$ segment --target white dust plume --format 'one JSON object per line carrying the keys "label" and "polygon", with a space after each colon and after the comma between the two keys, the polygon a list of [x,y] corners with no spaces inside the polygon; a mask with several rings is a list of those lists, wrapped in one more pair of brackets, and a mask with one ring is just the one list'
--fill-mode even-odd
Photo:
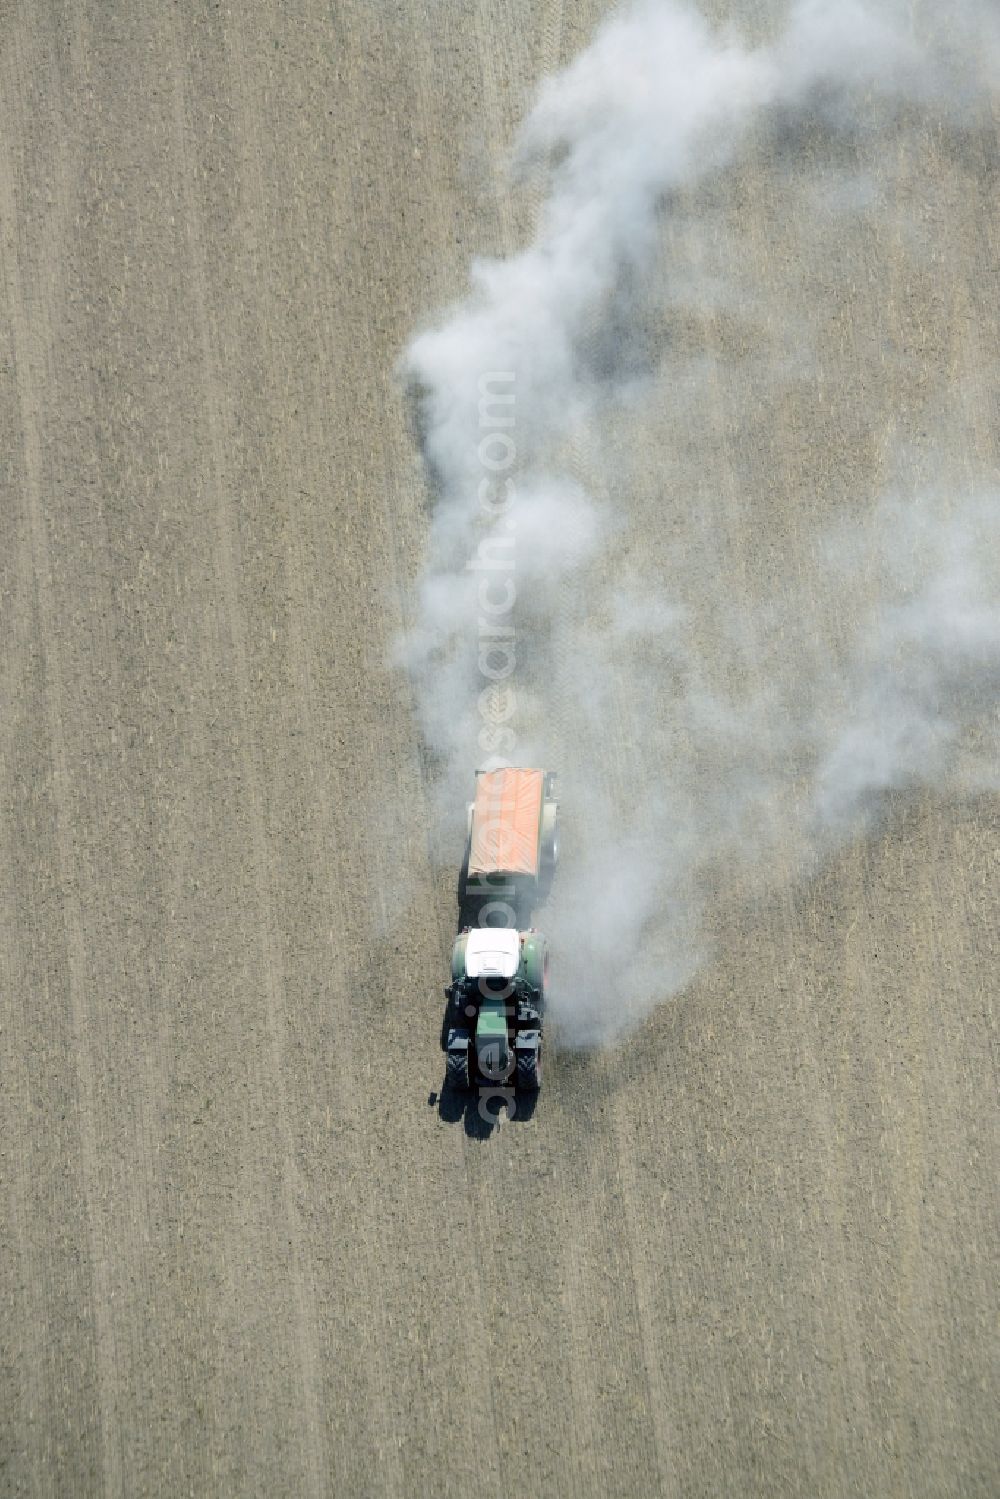
{"label": "white dust plume", "polygon": [[[689,979],[705,956],[705,912],[727,892],[757,893],[805,871],[877,815],[893,792],[996,789],[1000,619],[1000,498],[985,485],[957,488],[950,471],[878,500],[888,476],[864,470],[850,489],[848,457],[866,448],[865,368],[918,384],[902,341],[866,323],[824,364],[822,318],[857,293],[858,267],[900,299],[877,257],[894,235],[897,257],[922,254],[920,215],[883,213],[893,192],[900,200],[922,119],[970,148],[1000,78],[1000,29],[990,8],[963,0],[943,28],[911,6],[799,0],[764,43],[714,28],[692,7],[661,0],[616,13],[572,65],[545,83],[520,136],[518,162],[546,164],[549,188],[533,241],[511,258],[475,260],[467,299],[412,341],[405,359],[432,496],[430,531],[411,626],[398,649],[439,774],[442,804],[460,812],[476,767],[497,759],[558,769],[565,817],[564,857],[543,922],[553,946],[555,1014],[564,1040],[595,1045],[637,1021]],[[820,423],[849,381],[859,433],[842,435],[844,478],[816,474],[844,512],[818,506],[767,547],[766,465],[758,459],[732,481],[726,420],[766,453],[773,413],[807,387]],[[769,227],[769,295],[752,285],[763,247],[745,240],[739,163],[749,152],[765,163],[772,203],[796,208]],[[725,536],[758,515],[761,542],[749,561]],[[810,161],[829,184],[810,217]],[[717,491],[728,483],[734,496],[720,526]],[[732,413],[712,429],[705,412],[723,406]]]}

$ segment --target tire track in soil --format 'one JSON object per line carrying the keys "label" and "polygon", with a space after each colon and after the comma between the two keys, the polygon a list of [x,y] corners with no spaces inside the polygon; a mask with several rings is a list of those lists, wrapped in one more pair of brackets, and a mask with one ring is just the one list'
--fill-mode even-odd
{"label": "tire track in soil", "polygon": [[190,287],[196,309],[205,401],[204,410],[215,503],[213,552],[231,643],[238,696],[244,708],[237,732],[251,836],[255,897],[268,1046],[267,1059],[273,1105],[283,1158],[279,1166],[284,1227],[288,1231],[293,1271],[290,1277],[295,1323],[294,1343],[298,1362],[297,1376],[301,1399],[300,1435],[310,1493],[321,1495],[326,1492],[327,1461],[319,1403],[320,1381],[314,1273],[308,1256],[299,1208],[303,1187],[298,1173],[283,1068],[288,1046],[284,1015],[285,995],[282,958],[269,891],[272,881],[262,799],[261,774],[245,714],[251,691],[246,634],[234,548],[236,523],[226,497],[221,383],[212,342],[202,218],[194,190],[194,165],[190,151],[183,51],[178,32],[171,27],[169,52],[178,62],[172,85],[172,121],[177,159],[181,164],[182,196],[192,271]]}
{"label": "tire track in soil", "polygon": [[[601,1449],[600,1431],[608,1431],[596,1382],[598,1363],[588,1352],[592,1346],[592,1327],[586,1312],[599,1304],[607,1282],[600,1279],[601,1256],[586,1270],[579,1249],[580,1242],[594,1243],[602,1234],[594,1193],[574,1197],[573,1218],[586,1224],[582,1235],[571,1229],[563,1238],[567,1250],[554,1267],[552,1290],[564,1310],[557,1333],[567,1346],[559,1365],[568,1371],[571,1416],[567,1421],[563,1404],[559,1409],[565,1423],[559,1451],[570,1455],[569,1470],[576,1478],[569,1482],[563,1464],[556,1463],[547,1478],[558,1492],[574,1493],[585,1485],[588,1465]],[[510,135],[521,119],[519,110],[508,120],[495,62],[504,19],[480,7],[476,27],[488,119],[507,120],[508,129],[491,136],[491,157],[498,240],[494,253],[509,257],[522,248],[522,227],[526,222],[530,235],[538,232],[547,191],[548,162],[538,162],[523,184],[512,185],[509,168]],[[465,1142],[467,1187],[480,1246],[479,1261],[490,1264],[491,1248],[506,1232],[494,1205],[508,1196],[513,1164],[502,1159],[501,1141],[517,1140],[521,1130],[537,1128],[528,1123],[500,1123],[485,1151],[482,1142]],[[495,1326],[511,1325],[514,1339],[524,1319],[521,1309],[530,1291],[544,1284],[535,1270],[519,1277],[493,1258],[494,1274],[489,1284],[480,1284],[479,1305],[491,1306]],[[533,76],[528,92],[528,105],[541,79],[560,65],[563,7],[558,3],[547,8],[542,30],[541,59],[532,58]],[[550,1408],[547,1419],[548,1432],[512,1431],[505,1441],[504,1426],[497,1429],[502,1464],[507,1465],[515,1455],[504,1450],[510,1441],[534,1439],[536,1453],[545,1452],[555,1415]],[[580,1120],[564,1115],[551,1141],[553,1158],[568,1159]],[[513,1172],[515,1179],[529,1168],[518,1158]],[[502,1390],[493,1396],[493,1409],[505,1401]],[[530,1428],[535,1412],[526,1413],[524,1425]],[[565,641],[571,634],[560,621]]]}
{"label": "tire track in soil", "polygon": [[[0,1027],[0,1178],[4,1207],[0,1217],[5,1276],[11,1303],[2,1341],[3,1377],[14,1398],[6,1412],[0,1452],[10,1483],[17,1483],[18,1468],[39,1475],[46,1472],[46,1435],[39,1417],[46,1407],[46,1361],[18,1341],[19,1324],[38,1330],[46,1326],[46,1287],[32,1245],[32,1198],[42,1186],[33,1168],[31,1136],[17,1126],[32,1115],[28,1030],[15,1011]],[[5,803],[0,821],[0,868],[11,873],[0,885],[0,928],[9,934],[19,930],[19,913],[12,877],[18,866],[16,801],[27,801],[27,789],[14,778],[22,707],[27,716],[34,678],[30,646],[37,629],[35,573],[29,516],[19,506],[3,507],[1,515],[0,562],[4,569],[2,631],[7,653],[1,667],[4,711],[0,716],[0,763],[4,770]],[[18,481],[13,454],[24,446],[13,323],[4,327],[0,369],[11,382],[8,412],[6,392],[0,449],[9,455],[6,469],[12,492]],[[53,1000],[17,950],[0,947],[0,992],[19,1000],[32,992],[32,978],[41,988],[41,1004],[48,1010]],[[28,74],[21,27],[13,26],[6,43],[14,59],[9,69],[20,83]],[[10,195],[11,164],[6,160],[0,185],[2,220],[13,228],[16,220]],[[6,237],[3,241],[2,284],[9,290],[6,257],[15,251]],[[36,847],[41,841],[36,811],[34,833]],[[17,96],[17,85],[3,91],[10,100]],[[44,671],[35,690],[44,696]],[[9,75],[6,54],[1,77]]]}
{"label": "tire track in soil", "polygon": [[[331,877],[328,850],[343,845],[342,831],[329,790],[329,771],[318,759],[322,739],[310,704],[318,700],[319,671],[312,642],[302,626],[310,611],[302,589],[309,573],[308,558],[296,505],[286,506],[289,607],[287,629],[291,658],[301,666],[296,675],[296,713],[304,731],[298,738],[318,815],[308,823],[312,870],[322,871],[326,906],[331,914],[328,960],[331,972],[339,976],[332,993],[346,998],[336,1008],[338,1042],[332,1070],[336,1115],[344,1126],[337,1135],[339,1153],[351,1152],[348,1176],[358,1184],[372,1177],[356,1089],[359,1055],[350,977],[333,933],[348,929],[338,885]],[[346,1216],[353,1224],[352,1237],[369,1250],[359,1257],[357,1272],[362,1280],[360,1302],[377,1323],[375,1343],[363,1364],[363,1376],[371,1391],[365,1401],[379,1451],[390,1470],[381,1477],[387,1491],[405,1493],[404,1471],[397,1442],[393,1387],[383,1351],[393,1343],[383,1296],[377,1290],[392,1280],[380,1249],[382,1238],[372,1199],[363,1192],[352,1193]],[[268,197],[263,178],[264,146],[257,100],[261,94],[249,84],[248,46],[239,14],[233,13],[225,30],[226,60],[239,127],[237,138],[242,149],[241,174],[249,185],[265,286],[275,284],[267,211]],[[265,298],[262,317],[266,385],[270,392],[269,408],[280,412],[287,403],[292,375],[284,364],[281,342],[273,328],[273,302]],[[278,420],[271,431],[276,476],[283,494],[295,494],[297,468],[288,449],[285,424]],[[296,212],[304,236],[309,229]]]}
{"label": "tire track in soil", "polygon": [[[500,1119],[487,1143],[468,1139],[463,1142],[466,1188],[479,1247],[477,1263],[494,1267],[489,1280],[480,1272],[477,1300],[483,1314],[489,1309],[488,1326],[513,1328],[513,1338],[524,1321],[525,1284],[537,1283],[538,1276],[519,1277],[517,1262],[497,1261],[490,1247],[501,1241],[505,1230],[495,1205],[509,1194],[511,1165],[502,1158],[501,1144],[531,1125]],[[506,104],[496,66],[497,47],[504,30],[504,16],[488,3],[477,6],[476,39],[485,99],[484,117],[497,124],[490,134],[488,150],[497,241],[493,252],[504,258],[518,253],[525,221],[531,233],[537,232],[546,188],[546,163],[539,163],[522,187],[512,184],[509,157],[512,130],[518,126],[521,111]],[[593,1361],[586,1356],[587,1335],[580,1311],[589,1298],[575,1294],[584,1283],[572,1233],[569,1272],[562,1277],[561,1301],[568,1317],[568,1327],[559,1326],[559,1336],[567,1340],[561,1365],[569,1370],[571,1420],[566,1425],[561,1451],[570,1454],[576,1487],[584,1484],[590,1436],[598,1427],[596,1391],[593,1382]],[[497,1387],[491,1370],[491,1399],[501,1472],[514,1456],[506,1450],[511,1442],[535,1442],[535,1450],[540,1452],[540,1434],[510,1427],[497,1421],[496,1409],[505,1407],[505,1392]],[[561,0],[546,10],[542,54],[529,89],[556,65],[562,13]],[[545,1479],[563,1492],[557,1466]],[[534,1412],[525,1414],[524,1426],[530,1426]]]}
{"label": "tire track in soil", "polygon": [[[83,873],[74,851],[71,779],[63,725],[66,697],[60,660],[45,507],[48,473],[38,416],[44,409],[44,392],[53,386],[55,303],[62,289],[61,251],[69,228],[75,182],[68,130],[62,129],[51,225],[38,267],[22,267],[18,242],[18,211],[14,169],[9,142],[0,137],[0,240],[20,409],[22,466],[30,551],[40,629],[45,720],[51,770],[66,971],[77,1085],[77,1114],[85,1219],[90,1265],[102,1485],[110,1496],[125,1493],[120,1418],[122,1397],[112,1292],[110,1224],[97,1197],[103,1177],[102,1113],[92,1037],[97,1033],[94,989],[88,982],[88,954],[79,889]],[[11,52],[2,59],[9,107],[22,117],[16,139],[30,139],[24,127],[22,85],[31,72],[22,51],[22,30],[15,24]],[[75,14],[72,58],[82,57],[84,46],[81,17]]]}
{"label": "tire track in soil", "polygon": [[[610,1316],[609,1276],[616,1261],[616,1223],[600,1215],[601,1184],[595,1174],[592,1190],[574,1205],[574,1218],[582,1211],[586,1232],[568,1232],[562,1237],[561,1300],[573,1355],[570,1359],[571,1447],[580,1488],[613,1443],[612,1416],[597,1385],[601,1367],[591,1354],[595,1338],[594,1309],[603,1307],[604,1316]],[[555,726],[566,726],[572,739],[578,708],[573,691],[562,691],[561,682],[571,682],[570,663],[578,657],[586,623],[586,599],[575,589],[562,589],[550,644],[555,671],[552,680],[539,685],[549,705],[550,734]],[[543,79],[564,65],[564,53],[586,43],[600,16],[600,10],[592,16],[574,15],[573,36],[564,44],[564,7],[558,0],[546,8],[541,26],[541,54],[531,96]],[[532,237],[540,232],[549,189],[550,161],[540,158],[519,188],[525,200],[527,220]],[[568,471],[587,488],[592,474],[591,445],[578,429],[563,446]],[[567,1160],[573,1150],[573,1135],[589,1128],[583,1116],[570,1110],[553,1130],[553,1155]],[[627,1303],[623,1315],[615,1319],[621,1337],[625,1328],[639,1328],[644,1367],[652,1369],[641,1303],[631,1306],[631,1292],[621,1286],[615,1289]],[[581,1244],[601,1244],[600,1252],[582,1256]],[[505,253],[517,252],[516,242],[504,244]],[[574,761],[570,751],[561,763]],[[648,1403],[652,1398],[652,1384],[648,1384]],[[657,1450],[657,1466],[664,1467]],[[619,802],[626,796],[622,786]]]}
{"label": "tire track in soil", "polygon": [[[526,1300],[538,1294],[539,1273],[533,1265],[519,1283],[517,1274],[496,1257],[495,1247],[508,1232],[496,1206],[506,1197],[503,1167],[498,1164],[495,1150],[485,1156],[482,1142],[466,1140],[462,1143],[466,1189],[468,1234],[459,1235],[459,1242],[475,1244],[470,1273],[461,1280],[471,1290],[472,1327],[496,1329],[494,1336],[516,1341]],[[509,1444],[523,1436],[497,1417],[497,1401],[509,1408],[508,1392],[496,1389],[492,1361],[475,1358],[479,1378],[490,1380],[489,1406],[493,1428],[494,1461],[499,1472],[510,1456]],[[512,217],[503,211],[506,172],[496,185],[494,195],[505,241],[504,252],[515,249]],[[494,56],[499,37],[489,36],[487,22],[476,30],[480,58]],[[580,1444],[566,1427],[561,1449],[579,1458]],[[494,89],[498,110],[501,88],[485,63],[487,86]],[[551,1445],[552,1429],[557,1417],[551,1412],[540,1435]],[[441,951],[450,950],[451,934],[442,927]],[[504,1131],[507,1139],[519,1137],[520,1124]],[[585,1334],[581,1328],[579,1348],[585,1348]],[[592,1360],[587,1359],[579,1367],[590,1367]],[[494,167],[501,157],[493,153]],[[498,1443],[502,1456],[495,1456]],[[529,1421],[538,1415],[531,1411]]]}
{"label": "tire track in soil", "polygon": [[[859,1389],[864,1377],[860,1332],[854,1313],[850,1289],[850,1268],[844,1256],[845,1188],[843,1165],[836,1154],[836,1124],[815,1041],[809,1003],[798,989],[795,1006],[802,1045],[801,1065],[808,1068],[814,1082],[805,1090],[813,1123],[812,1138],[824,1142],[825,1168],[823,1175],[827,1188],[830,1214],[834,1221],[827,1245],[832,1263],[829,1276],[841,1318],[833,1334],[840,1340],[840,1368],[845,1373],[837,1388],[838,1408],[837,1420],[841,1430],[848,1433],[860,1418],[851,1408],[845,1371],[851,1371],[850,1388]],[[710,311],[705,322],[705,347],[712,353],[706,382],[714,398],[705,404],[720,449],[725,446],[728,399],[717,372],[727,364],[726,332],[715,311]],[[728,465],[720,498],[725,517],[724,528],[727,542],[740,536],[747,519],[746,485],[753,482],[751,453],[746,477]],[[769,409],[770,434],[786,433],[786,439],[772,441],[779,492],[792,493],[793,484],[788,454],[796,448],[787,404],[776,400]],[[753,263],[765,264],[773,238],[766,221],[766,193],[747,205],[741,217],[741,230],[746,236]],[[742,597],[751,597],[755,559],[752,548],[734,544],[729,550],[743,561],[738,586]],[[742,680],[753,683],[752,698],[761,701],[768,688],[762,669],[752,654],[739,662]],[[791,869],[777,872],[779,878],[791,878]]]}
{"label": "tire track in soil", "polygon": [[[607,1317],[609,1268],[615,1263],[614,1227],[601,1212],[603,1183],[592,1164],[589,1173],[592,1190],[574,1194],[571,1215],[576,1224],[583,1223],[582,1233],[572,1226],[556,1240],[561,1246],[556,1277],[563,1314],[559,1331],[568,1341],[570,1356],[562,1362],[568,1371],[571,1410],[569,1449],[578,1490],[583,1488],[602,1455],[615,1443],[614,1414],[607,1408],[598,1383],[600,1366],[591,1353],[594,1343],[593,1309],[604,1305]],[[570,744],[577,710],[572,694],[561,691],[559,683],[569,680],[568,665],[577,652],[586,616],[583,598],[566,589],[559,591],[559,607],[552,629],[551,645],[555,667],[553,679],[541,686],[549,702],[550,734],[560,725],[570,730],[566,743]],[[600,17],[599,9],[591,16],[575,14],[571,37],[565,37],[563,0],[556,0],[546,8],[541,27],[540,55],[531,98],[543,78],[555,73],[565,62],[565,53],[586,42]],[[525,204],[522,216],[531,237],[539,235],[549,188],[551,162],[545,157],[535,163],[515,191]],[[548,1121],[553,1159],[564,1162],[572,1157],[575,1136],[582,1126],[580,1114],[571,1108]],[[585,485],[588,473],[587,445],[577,432],[564,446],[568,470]],[[637,1318],[626,1313],[614,1319],[619,1329],[636,1325]],[[502,253],[511,254],[523,247],[517,239],[508,238]],[[600,1245],[600,1251],[584,1257],[582,1245]],[[629,1288],[618,1288],[628,1304]],[[544,925],[544,911],[537,918]]]}
{"label": "tire track in soil", "polygon": [[[335,813],[328,786],[329,775],[318,759],[321,737],[309,704],[317,699],[319,667],[311,640],[299,624],[309,613],[301,582],[308,576],[308,558],[318,555],[315,545],[304,545],[303,527],[294,504],[286,510],[287,547],[291,565],[287,579],[293,603],[287,621],[292,658],[301,663],[297,711],[303,726],[304,755],[319,814],[309,825],[313,869],[323,871],[329,909],[335,913],[341,903],[336,884],[330,880],[328,850],[345,844],[343,818]],[[405,1493],[405,1476],[394,1435],[404,1420],[384,1353],[396,1344],[386,1299],[379,1289],[408,1274],[405,1259],[389,1257],[374,1200],[362,1193],[351,1203],[356,1218],[355,1237],[369,1248],[359,1263],[364,1283],[361,1300],[379,1323],[372,1355],[364,1361],[365,1376],[374,1385],[366,1405],[379,1436],[375,1445],[390,1463],[392,1492]],[[356,1161],[351,1173],[358,1181],[375,1177],[376,1165],[363,1149],[364,1133],[354,1083],[358,1075],[359,1043],[353,981],[332,941],[332,933],[350,928],[343,915],[331,925],[331,964],[342,975],[334,993],[346,997],[337,1007],[337,1110],[347,1126],[338,1139],[349,1142]],[[248,45],[237,20],[227,31],[238,116],[244,124],[239,136],[246,146],[242,166],[247,180],[252,183],[266,284],[273,284],[273,268],[265,214],[267,194],[262,174],[264,155],[261,128],[250,101],[256,94],[248,84]],[[279,410],[288,401],[293,379],[271,321],[269,302],[263,315],[266,378],[273,391],[272,408]],[[276,471],[284,493],[296,493],[295,468],[280,421],[273,431]],[[404,1202],[404,1215],[409,1222],[418,1216],[411,1207],[423,1195],[409,1172],[400,1174],[392,1189]],[[477,1472],[501,1472],[495,1449],[497,1425],[493,1419],[493,1456],[481,1437],[476,1440]],[[486,1364],[470,1345],[466,1353],[466,1389],[482,1380]],[[485,1243],[480,1254],[472,1256],[463,1279],[474,1284],[487,1257]],[[419,1298],[419,1284],[413,1283],[411,1294],[401,1297],[408,1304]],[[349,339],[345,328],[336,342],[346,347]],[[298,215],[304,238],[310,226]],[[376,430],[385,431],[387,422],[375,422]]]}

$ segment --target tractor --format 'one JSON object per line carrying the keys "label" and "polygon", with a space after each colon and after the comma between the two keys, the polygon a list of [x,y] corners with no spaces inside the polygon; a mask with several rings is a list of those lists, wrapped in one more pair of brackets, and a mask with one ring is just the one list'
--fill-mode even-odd
{"label": "tractor", "polygon": [[518,1091],[535,1092],[541,1087],[541,1054],[548,971],[547,942],[542,934],[534,930],[520,932],[511,928],[487,927],[463,930],[454,941],[451,981],[444,991],[449,1001],[448,1025],[446,1037],[447,1081],[454,1090],[468,1089],[476,1081],[499,1088],[513,1081]]}
{"label": "tractor", "polygon": [[475,1079],[492,1086],[506,1085],[512,1080],[521,1091],[538,1091],[541,1079],[542,1030],[548,974],[547,939],[531,925],[532,910],[546,895],[558,858],[557,804],[554,793],[554,773],[535,769],[507,768],[477,772],[475,800],[468,807],[468,834],[460,906],[467,919],[454,943],[451,982],[444,990],[449,1002],[442,1039],[447,1055],[447,1080],[454,1089],[468,1088]]}

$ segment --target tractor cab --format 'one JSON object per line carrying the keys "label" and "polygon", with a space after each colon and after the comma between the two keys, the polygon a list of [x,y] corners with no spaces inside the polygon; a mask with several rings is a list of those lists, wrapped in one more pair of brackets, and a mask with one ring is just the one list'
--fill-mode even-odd
{"label": "tractor cab", "polygon": [[519,933],[514,929],[485,927],[469,931],[465,948],[465,974],[468,979],[511,980],[516,976],[521,960],[521,945]]}

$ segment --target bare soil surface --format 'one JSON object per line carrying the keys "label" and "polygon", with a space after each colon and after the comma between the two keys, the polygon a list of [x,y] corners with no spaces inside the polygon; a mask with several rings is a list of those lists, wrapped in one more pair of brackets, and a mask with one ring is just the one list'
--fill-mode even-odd
{"label": "bare soil surface", "polygon": [[[441,1100],[440,994],[455,920],[454,873],[434,860],[432,780],[403,682],[387,663],[420,562],[428,497],[394,366],[413,328],[464,292],[470,255],[513,251],[536,222],[543,179],[512,187],[504,162],[539,79],[578,52],[599,16],[599,4],[313,0],[286,7],[49,1],[0,7],[0,447],[3,493],[0,515],[0,1493],[14,1495],[343,1494],[984,1495],[997,1493],[997,809],[994,802],[909,804],[805,886],[787,883],[718,919],[712,957],[692,984],[610,1053],[551,1056],[538,1108],[495,1128]],[[831,269],[853,291],[828,324],[829,400],[822,414],[721,383],[692,412],[665,407],[662,446],[710,492],[728,553],[743,558],[748,590],[765,587],[776,550],[809,575],[796,517],[879,486],[890,446],[918,441],[930,394],[963,377],[952,465],[996,469],[996,182],[984,162],[929,131],[902,151],[896,180],[924,197],[941,250],[928,269],[900,232],[891,243],[823,244],[763,144],[735,171],[728,213],[762,286],[811,299]],[[652,556],[668,566],[669,520],[636,454],[630,469]],[[709,314],[688,332],[732,371],[747,331]],[[864,384],[850,373],[877,329],[890,351]],[[618,723],[608,728],[609,761],[627,749]]]}

